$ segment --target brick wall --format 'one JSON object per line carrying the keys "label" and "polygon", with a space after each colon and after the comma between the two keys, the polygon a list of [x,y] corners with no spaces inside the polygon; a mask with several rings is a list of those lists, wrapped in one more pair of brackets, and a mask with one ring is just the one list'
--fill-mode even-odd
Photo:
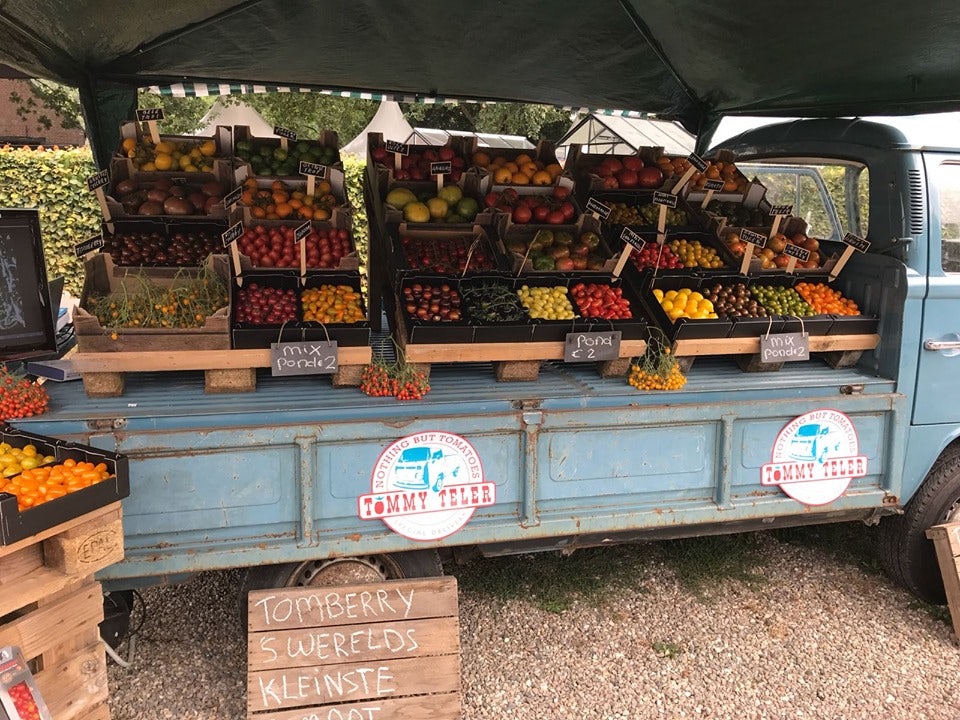
{"label": "brick wall", "polygon": [[[24,144],[24,138],[29,138],[29,144],[42,144],[46,146],[59,145],[81,145],[86,141],[82,130],[61,128],[58,118],[50,116],[54,126],[48,130],[37,128],[36,123],[19,117],[16,112],[17,106],[8,99],[12,91],[23,97],[30,97],[29,81],[23,80],[0,79],[0,144],[16,139],[18,144]],[[50,111],[44,111],[49,117]]]}

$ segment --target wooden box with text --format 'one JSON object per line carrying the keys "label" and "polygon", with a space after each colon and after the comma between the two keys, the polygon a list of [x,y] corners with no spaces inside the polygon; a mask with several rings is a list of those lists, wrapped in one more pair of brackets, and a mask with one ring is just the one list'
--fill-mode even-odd
{"label": "wooden box with text", "polygon": [[247,703],[249,720],[290,720],[307,717],[338,717],[452,720],[460,718],[460,672],[457,583],[451,576],[343,586],[292,588],[252,591],[248,598],[248,664]]}

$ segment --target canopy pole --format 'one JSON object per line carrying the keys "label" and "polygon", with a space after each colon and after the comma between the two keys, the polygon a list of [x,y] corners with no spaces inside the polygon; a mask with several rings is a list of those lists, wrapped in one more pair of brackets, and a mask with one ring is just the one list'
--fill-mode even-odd
{"label": "canopy pole", "polygon": [[120,126],[123,121],[134,119],[137,105],[137,89],[132,87],[121,85],[109,85],[89,74],[79,88],[81,107],[94,161],[99,169],[108,168],[112,154],[119,145],[120,139]]}

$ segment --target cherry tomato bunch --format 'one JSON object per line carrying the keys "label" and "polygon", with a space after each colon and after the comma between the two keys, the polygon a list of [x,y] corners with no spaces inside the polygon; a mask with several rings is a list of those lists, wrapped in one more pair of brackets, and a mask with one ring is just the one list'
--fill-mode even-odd
{"label": "cherry tomato bunch", "polygon": [[679,269],[684,267],[683,263],[666,242],[662,247],[654,242],[647,242],[641,250],[632,252],[630,257],[637,269],[653,268],[668,269]]}
{"label": "cherry tomato bunch", "polygon": [[0,367],[0,421],[19,418],[30,417],[44,413],[47,409],[49,397],[43,387],[20,375],[14,374]]}
{"label": "cherry tomato bunch", "polygon": [[21,681],[8,689],[8,693],[20,720],[40,720],[40,711],[38,706],[29,687],[25,681]]}
{"label": "cherry tomato bunch", "polygon": [[617,320],[632,319],[632,314],[629,302],[622,294],[622,288],[600,283],[584,283],[580,282],[572,286],[570,291],[578,307],[581,316],[588,318],[599,318],[611,320]]}
{"label": "cherry tomato bunch", "polygon": [[419,400],[430,391],[429,383],[424,373],[416,369],[411,365],[402,361],[391,365],[379,360],[365,366],[361,374],[360,390],[368,395],[378,397],[387,397],[392,396],[399,400]]}

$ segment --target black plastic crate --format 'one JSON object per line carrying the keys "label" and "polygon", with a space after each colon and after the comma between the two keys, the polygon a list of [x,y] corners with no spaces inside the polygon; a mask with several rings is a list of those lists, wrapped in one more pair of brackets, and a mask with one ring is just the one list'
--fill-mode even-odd
{"label": "black plastic crate", "polygon": [[[631,207],[641,207],[652,203],[655,191],[651,190],[625,191],[623,189],[592,193],[591,197],[607,205],[614,203],[621,203]],[[677,207],[672,209],[684,212],[687,220],[686,224],[677,225],[665,224],[666,231],[673,233],[694,233],[707,231],[705,216],[692,206],[682,197],[678,196]],[[656,232],[658,217],[654,217],[653,222],[627,225],[636,232]],[[626,225],[608,219],[602,222],[618,237]],[[586,208],[586,199],[583,206]]]}
{"label": "black plastic crate", "polygon": [[[104,245],[102,252],[110,255],[116,267],[136,267],[169,268],[173,271],[180,268],[196,268],[202,266],[207,255],[224,253],[221,236],[228,226],[226,219],[173,219],[142,216],[135,218],[119,218],[109,223],[104,222],[102,226]],[[176,244],[189,248],[190,257],[177,257]],[[137,236],[135,247],[128,247],[123,238],[127,236]],[[152,246],[146,254],[140,253],[144,242]]]}
{"label": "black plastic crate", "polygon": [[835,335],[872,334],[878,332],[879,322],[879,318],[875,315],[862,315],[856,316],[832,315],[833,323],[826,335]]}
{"label": "black plastic crate", "polygon": [[[244,286],[254,283],[266,287],[295,290],[297,300],[297,320],[281,324],[257,325],[247,322],[236,322],[237,292],[243,289],[234,283],[230,283],[232,317],[231,322],[232,345],[234,349],[246,349],[269,348],[271,344],[281,342],[320,341],[328,340],[335,341],[341,346],[364,346],[370,343],[370,319],[355,323],[334,323],[304,322],[298,319],[303,316],[300,297],[302,290],[327,285],[350,285],[357,293],[361,291],[359,273],[340,273],[328,271],[309,271],[305,277],[305,283],[301,286],[299,273],[291,271],[249,271],[241,274]],[[364,314],[368,315],[366,306],[361,299]]]}
{"label": "black plastic crate", "polygon": [[[388,224],[387,229],[391,251],[391,261],[397,278],[426,275],[439,274],[435,268],[421,266],[411,255],[411,251],[403,245],[402,237],[409,237],[428,246],[440,248],[446,244],[455,244],[467,251],[475,241],[477,246],[469,257],[469,263],[463,271],[452,267],[449,272],[450,276],[481,274],[493,272],[508,272],[510,268],[508,260],[499,250],[495,241],[486,227],[478,225],[464,226],[427,225],[423,224],[409,226],[404,225]],[[483,256],[489,261],[482,266],[476,265],[474,257],[478,248],[483,251]]]}
{"label": "black plastic crate", "polygon": [[5,426],[0,426],[0,441],[19,447],[29,444],[36,445],[39,454],[55,456],[57,464],[69,458],[79,462],[105,463],[113,477],[77,491],[20,512],[16,496],[8,493],[0,493],[0,545],[9,545],[127,497],[130,492],[128,459],[123,455],[106,451],[83,445],[34,434]]}
{"label": "black plastic crate", "polygon": [[[703,285],[704,277],[694,273],[653,276],[652,271],[646,270],[640,275],[638,293],[643,307],[647,315],[666,335],[671,342],[683,339],[715,339],[728,337],[733,327],[733,321],[724,319],[707,319],[695,320],[687,318],[680,318],[672,322],[653,294],[653,289],[670,290],[678,290],[685,287],[698,291]],[[710,278],[711,284],[716,281]]]}
{"label": "black plastic crate", "polygon": [[461,284],[461,289],[486,285],[494,283],[503,287],[511,294],[517,306],[522,312],[524,320],[497,322],[482,319],[471,313],[471,306],[464,300],[464,311],[467,321],[474,325],[474,333],[473,342],[478,343],[505,342],[528,342],[533,341],[534,325],[525,309],[520,302],[515,290],[513,282],[507,279],[485,277],[464,280]]}
{"label": "black plastic crate", "polygon": [[[530,318],[533,325],[533,342],[563,342],[567,334],[573,332],[588,332],[591,328],[591,323],[581,318],[575,317],[569,320],[552,320],[537,318]],[[580,276],[567,273],[558,273],[550,274],[545,273],[537,275],[513,279],[514,290],[518,291],[525,285],[532,287],[551,287],[560,286],[564,287],[574,313],[576,313],[576,305],[569,293],[569,287],[580,280]]]}

